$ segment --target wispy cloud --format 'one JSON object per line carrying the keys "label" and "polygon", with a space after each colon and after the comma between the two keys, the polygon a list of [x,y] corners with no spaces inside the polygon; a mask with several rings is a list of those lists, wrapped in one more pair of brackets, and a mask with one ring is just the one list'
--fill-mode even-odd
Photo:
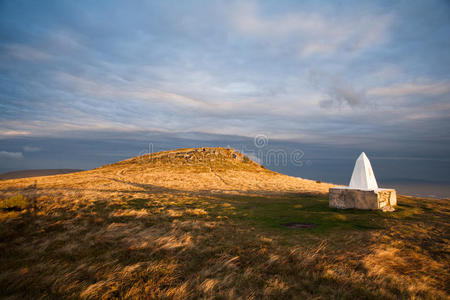
{"label": "wispy cloud", "polygon": [[231,17],[232,24],[242,34],[264,39],[271,45],[283,43],[287,40],[291,43],[295,42],[301,56],[322,55],[331,55],[341,51],[353,52],[380,45],[389,39],[389,28],[392,23],[392,16],[387,14],[382,15],[372,14],[367,14],[363,16],[343,15],[331,15],[305,11],[287,13],[267,16],[262,14],[258,2],[239,2]]}
{"label": "wispy cloud", "polygon": [[450,93],[450,81],[441,81],[440,82],[424,83],[402,83],[394,85],[387,87],[380,87],[369,90],[368,94],[372,96],[378,96],[399,97],[415,95],[430,96],[435,96],[442,95]]}
{"label": "wispy cloud", "polygon": [[8,54],[16,58],[23,60],[38,61],[51,59],[52,57],[51,55],[43,51],[26,45],[16,44],[10,44],[4,46]]}
{"label": "wispy cloud", "polygon": [[154,88],[140,86],[139,82],[118,82],[114,84],[101,81],[95,81],[65,73],[56,73],[56,79],[70,88],[79,93],[83,93],[89,96],[104,98],[111,100],[118,100],[122,101],[133,100],[141,100],[156,103],[165,103],[169,105],[174,105],[182,107],[189,107],[202,110],[219,110],[227,108],[227,102],[222,102],[202,101],[172,92],[161,90]]}
{"label": "wispy cloud", "polygon": [[22,159],[23,157],[23,153],[21,152],[16,152],[0,151],[0,159]]}
{"label": "wispy cloud", "polygon": [[351,107],[355,107],[364,105],[365,96],[365,92],[361,91],[357,91],[348,84],[344,82],[339,76],[333,76],[320,71],[310,70],[309,74],[310,80],[313,86],[319,90],[325,93],[326,97],[319,102],[320,106],[325,109],[329,109],[335,107],[342,107],[342,105],[347,105]]}
{"label": "wispy cloud", "polygon": [[5,137],[22,136],[26,136],[31,134],[31,132],[30,131],[22,130],[0,130],[0,137]]}
{"label": "wispy cloud", "polygon": [[39,147],[27,145],[23,147],[23,150],[26,152],[37,152],[41,150],[41,148]]}

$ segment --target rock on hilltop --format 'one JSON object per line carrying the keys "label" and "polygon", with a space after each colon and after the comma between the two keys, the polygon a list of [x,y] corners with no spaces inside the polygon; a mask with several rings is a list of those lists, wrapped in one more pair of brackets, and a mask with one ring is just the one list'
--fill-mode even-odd
{"label": "rock on hilltop", "polygon": [[140,165],[148,167],[161,167],[170,168],[176,166],[177,168],[184,167],[188,170],[197,169],[201,169],[216,168],[221,170],[234,169],[261,171],[265,168],[257,163],[252,161],[245,155],[231,148],[205,147],[199,148],[189,148],[165,151],[135,157],[107,166],[118,166],[123,167],[129,165]]}

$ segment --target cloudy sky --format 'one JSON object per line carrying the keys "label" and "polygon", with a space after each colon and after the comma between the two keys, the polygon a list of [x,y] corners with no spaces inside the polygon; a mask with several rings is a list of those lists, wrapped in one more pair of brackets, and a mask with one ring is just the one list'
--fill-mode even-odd
{"label": "cloudy sky", "polygon": [[[10,169],[29,166],[42,167],[37,161],[51,162],[57,147],[48,143],[60,139],[59,157],[64,161],[64,149],[71,148],[87,153],[93,140],[104,144],[114,140],[138,140],[141,146],[155,135],[171,137],[208,136],[211,144],[225,136],[231,140],[263,134],[271,139],[338,149],[357,149],[380,156],[449,160],[450,149],[450,3],[446,1],[113,1],[11,1],[0,1],[0,161]],[[127,149],[126,142],[119,155],[132,156],[137,148]]]}

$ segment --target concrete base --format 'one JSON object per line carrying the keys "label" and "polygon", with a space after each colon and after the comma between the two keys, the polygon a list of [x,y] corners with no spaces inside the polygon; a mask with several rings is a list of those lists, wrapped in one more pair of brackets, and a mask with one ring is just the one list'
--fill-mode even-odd
{"label": "concrete base", "polygon": [[345,209],[349,208],[366,209],[381,209],[391,207],[397,205],[396,191],[393,189],[386,189],[364,190],[354,189],[347,187],[335,187],[329,189],[329,206],[333,208]]}

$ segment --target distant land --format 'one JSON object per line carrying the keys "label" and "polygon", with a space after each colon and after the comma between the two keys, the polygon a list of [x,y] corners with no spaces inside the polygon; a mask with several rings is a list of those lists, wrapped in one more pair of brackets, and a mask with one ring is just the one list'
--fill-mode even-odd
{"label": "distant land", "polygon": [[78,172],[82,171],[84,170],[78,169],[37,169],[35,170],[27,170],[13,171],[0,174],[0,180],[16,179],[23,178],[34,177],[43,176],[47,176],[63,174]]}

